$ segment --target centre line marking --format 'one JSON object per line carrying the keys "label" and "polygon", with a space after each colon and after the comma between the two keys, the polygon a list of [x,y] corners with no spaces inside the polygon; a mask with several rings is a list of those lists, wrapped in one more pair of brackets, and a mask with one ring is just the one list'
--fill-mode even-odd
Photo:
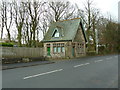
{"label": "centre line marking", "polygon": [[112,58],[111,56],[110,58],[106,58],[107,60]]}
{"label": "centre line marking", "polygon": [[77,67],[87,65],[91,63],[86,63],[84,64],[76,65],[73,67]]}
{"label": "centre line marking", "polygon": [[34,75],[28,76],[23,78],[24,80],[27,79],[40,76],[43,75],[44,75],[56,72],[64,70],[62,69],[57,69],[59,70],[55,70],[43,73]]}
{"label": "centre line marking", "polygon": [[83,65],[87,65],[91,63],[86,63]]}
{"label": "centre line marking", "polygon": [[97,62],[104,61],[102,60],[99,60],[95,61],[95,64]]}
{"label": "centre line marking", "polygon": [[85,64],[82,64],[74,66],[75,67],[83,66]]}

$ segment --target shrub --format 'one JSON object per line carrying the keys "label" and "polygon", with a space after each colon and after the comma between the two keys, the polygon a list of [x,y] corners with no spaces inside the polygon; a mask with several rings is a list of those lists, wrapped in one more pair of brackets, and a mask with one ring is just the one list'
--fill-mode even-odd
{"label": "shrub", "polygon": [[89,56],[93,56],[96,55],[96,52],[94,51],[90,51],[88,52],[85,53]]}
{"label": "shrub", "polygon": [[0,46],[9,47],[13,47],[13,43],[0,43]]}
{"label": "shrub", "polygon": [[99,46],[98,48],[99,54],[104,54],[105,52],[105,47],[103,46]]}

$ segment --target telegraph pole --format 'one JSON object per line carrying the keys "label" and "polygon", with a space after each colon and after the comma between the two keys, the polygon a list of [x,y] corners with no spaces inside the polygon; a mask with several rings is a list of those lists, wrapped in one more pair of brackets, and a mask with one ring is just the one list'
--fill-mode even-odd
{"label": "telegraph pole", "polygon": [[99,30],[95,29],[95,33],[96,45],[96,54],[98,54],[98,31]]}

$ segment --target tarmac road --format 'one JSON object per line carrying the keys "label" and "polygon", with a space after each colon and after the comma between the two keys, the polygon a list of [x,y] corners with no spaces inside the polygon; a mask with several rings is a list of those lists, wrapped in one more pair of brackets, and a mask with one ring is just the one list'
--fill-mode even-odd
{"label": "tarmac road", "polygon": [[118,55],[109,55],[105,56],[96,56],[83,58],[68,60],[61,60],[55,61],[55,63],[50,64],[33,66],[29,67],[18,68],[14,69],[4,70],[2,72],[2,80],[3,78],[2,84],[3,88],[118,88]]}

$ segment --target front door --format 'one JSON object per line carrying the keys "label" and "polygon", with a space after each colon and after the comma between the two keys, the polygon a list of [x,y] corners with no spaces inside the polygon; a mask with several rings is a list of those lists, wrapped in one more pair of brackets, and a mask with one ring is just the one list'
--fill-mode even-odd
{"label": "front door", "polygon": [[75,54],[75,47],[72,47],[72,55],[74,58]]}
{"label": "front door", "polygon": [[47,47],[47,55],[50,56],[50,47]]}

